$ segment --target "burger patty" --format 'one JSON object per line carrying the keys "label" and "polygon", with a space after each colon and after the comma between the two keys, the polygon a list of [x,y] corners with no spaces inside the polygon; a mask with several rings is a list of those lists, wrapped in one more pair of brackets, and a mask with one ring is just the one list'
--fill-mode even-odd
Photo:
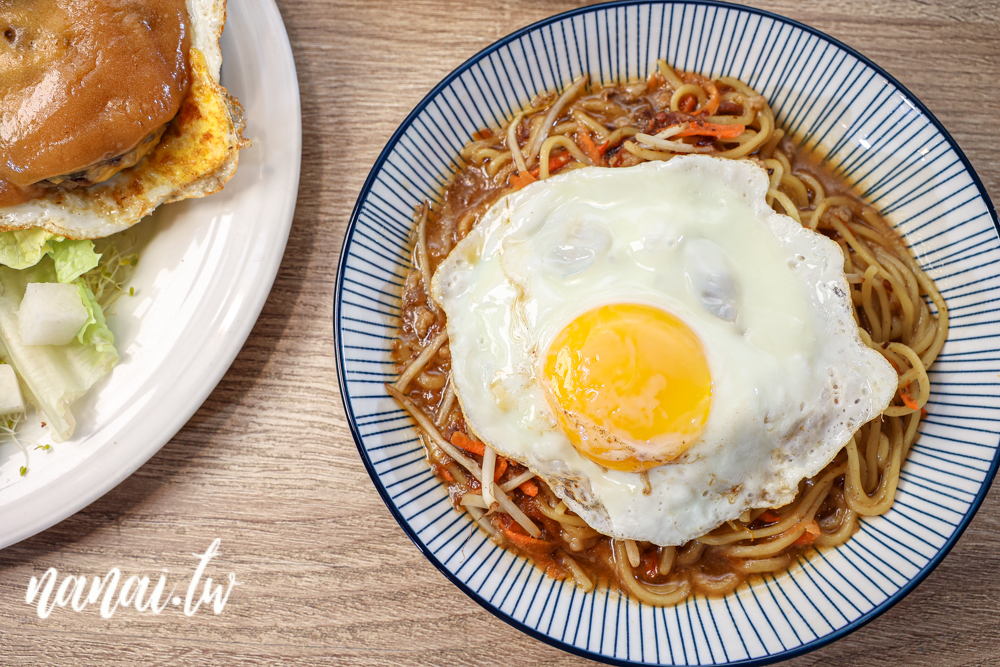
{"label": "burger patty", "polygon": [[35,184],[39,186],[49,188],[59,187],[70,190],[82,187],[86,187],[106,181],[120,171],[135,165],[156,147],[168,125],[164,124],[141,141],[136,147],[125,153],[116,157],[102,161],[86,169],[60,176],[45,179]]}

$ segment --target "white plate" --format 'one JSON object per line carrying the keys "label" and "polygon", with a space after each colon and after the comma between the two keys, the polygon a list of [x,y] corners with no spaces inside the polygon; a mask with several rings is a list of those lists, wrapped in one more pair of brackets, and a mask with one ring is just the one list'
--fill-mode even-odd
{"label": "white plate", "polygon": [[[812,28],[770,13],[711,0],[668,2],[622,1],[575,10],[534,24],[495,43],[452,72],[424,98],[391,138],[362,189],[344,243],[334,306],[341,387],[349,423],[373,483],[406,533],[436,567],[469,596],[498,617],[540,640],[586,657],[615,664],[768,664],[821,646],[870,621],[915,588],[954,545],[985,496],[1000,461],[1000,397],[997,392],[1000,367],[1000,274],[1000,224],[983,186],[955,142],[926,108],[886,72],[857,52]],[[724,598],[693,597],[675,607],[658,610],[603,587],[585,595],[569,581],[558,582],[491,542],[452,506],[446,490],[431,473],[411,421],[387,394],[382,383],[396,379],[387,344],[397,335],[400,289],[407,270],[413,207],[426,198],[438,202],[441,185],[461,161],[458,150],[476,129],[500,124],[539,92],[562,87],[585,71],[602,84],[645,77],[659,56],[682,69],[741,78],[769,99],[781,125],[808,140],[897,226],[946,299],[953,315],[948,340],[931,373],[930,417],[920,423],[921,438],[909,452],[893,508],[883,516],[864,518],[859,533],[842,547],[813,549],[788,572],[745,583]]]}
{"label": "white plate", "polygon": [[21,453],[11,443],[0,445],[0,548],[20,541],[61,521],[113,488],[157,452],[190,418],[223,376],[250,333],[269,292],[283,255],[296,205],[301,150],[301,122],[296,71],[285,28],[273,0],[229,0],[228,21],[222,40],[222,82],[244,105],[251,148],[241,151],[237,173],[221,192],[207,198],[167,205],[136,226],[135,233],[148,238],[131,284],[137,295],[119,299],[109,320],[121,358],[119,365],[73,408],[78,421],[75,437],[46,451],[31,451],[29,474],[20,477]]}

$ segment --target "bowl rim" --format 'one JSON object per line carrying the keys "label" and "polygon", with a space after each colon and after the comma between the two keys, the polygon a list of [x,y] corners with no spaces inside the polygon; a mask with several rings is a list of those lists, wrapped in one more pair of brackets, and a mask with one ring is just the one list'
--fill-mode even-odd
{"label": "bowl rim", "polygon": [[[921,100],[886,70],[849,45],[809,25],[770,11],[719,0],[612,0],[562,12],[537,21],[506,35],[469,57],[445,76],[420,100],[392,134],[374,163],[360,191],[349,220],[340,254],[335,284],[333,324],[339,392],[352,436],[366,470],[381,498],[406,535],[424,556],[457,588],[491,614],[534,639],[572,654],[602,663],[627,667],[643,664],[590,651],[547,635],[512,617],[493,605],[456,576],[425,546],[392,501],[365,449],[354,412],[348,400],[342,343],[338,328],[342,304],[344,271],[347,267],[348,248],[362,208],[380,171],[402,136],[412,123],[441,92],[475,63],[526,34],[566,19],[613,8],[655,4],[715,7],[744,12],[786,24],[833,44],[872,69],[908,98],[944,138],[958,157],[982,198],[996,231],[1000,236],[1000,219],[982,181],[959,145],[944,126]],[[873,621],[894,606],[926,579],[950,552],[966,530],[987,496],[1000,466],[1000,448],[992,461],[979,491],[952,535],[920,571],[894,594],[865,614],[828,634],[794,648],[756,658],[714,664],[747,667],[767,665],[797,657],[831,644]]]}

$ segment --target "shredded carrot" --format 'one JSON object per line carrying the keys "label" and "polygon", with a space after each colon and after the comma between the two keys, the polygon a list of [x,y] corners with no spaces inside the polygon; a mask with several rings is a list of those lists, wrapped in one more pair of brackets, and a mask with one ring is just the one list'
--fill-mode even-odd
{"label": "shredded carrot", "polygon": [[[550,174],[569,163],[573,158],[572,154],[567,151],[550,158],[548,167]],[[540,174],[540,167],[536,167],[530,170],[531,177],[537,178]]]}
{"label": "shredded carrot", "polygon": [[507,459],[498,456],[496,461],[496,465],[494,478],[494,482],[498,483],[506,470],[508,465]]}
{"label": "shredded carrot", "polygon": [[446,481],[450,482],[454,481],[454,478],[450,472],[445,468],[441,468],[441,475]]}
{"label": "shredded carrot", "polygon": [[679,100],[678,107],[679,110],[686,113],[691,113],[695,111],[697,104],[697,99],[694,95],[688,94]]}
{"label": "shredded carrot", "polygon": [[549,167],[549,172],[552,173],[573,160],[572,154],[567,151],[558,155],[555,157],[550,158]]}
{"label": "shredded carrot", "polygon": [[511,175],[508,180],[508,184],[518,190],[536,181],[537,179],[535,175],[530,172],[518,172]]}
{"label": "shredded carrot", "polygon": [[780,521],[781,517],[776,513],[769,509],[768,509],[758,517],[768,523],[774,523]]}
{"label": "shredded carrot", "polygon": [[909,383],[900,390],[900,396],[905,406],[911,409],[915,410],[919,409],[919,406],[915,399],[910,395],[908,388],[909,388]]}
{"label": "shredded carrot", "polygon": [[598,148],[599,154],[603,157],[611,146],[610,140],[608,140]]}
{"label": "shredded carrot", "polygon": [[719,138],[734,138],[740,136],[745,130],[745,126],[738,124],[727,125],[704,122],[700,123],[692,122],[688,128],[672,136],[672,138],[691,136],[711,136]]}
{"label": "shredded carrot", "polygon": [[928,413],[926,409],[925,408],[921,408],[920,410],[921,416],[922,418],[926,418],[928,415]]}
{"label": "shredded carrot", "polygon": [[523,548],[541,548],[550,549],[555,547],[555,543],[551,541],[542,540],[517,533],[510,529],[501,527],[504,536],[517,546]]}
{"label": "shredded carrot", "polygon": [[484,444],[471,438],[460,431],[456,431],[452,436],[451,441],[453,445],[471,453],[481,456],[485,455],[485,448]]}
{"label": "shredded carrot", "polygon": [[576,133],[577,141],[584,153],[593,161],[595,165],[602,165],[604,162],[603,153],[593,140],[588,132],[581,130]]}
{"label": "shredded carrot", "polygon": [[[453,445],[468,452],[481,456],[485,455],[485,445],[481,442],[470,437],[460,431],[455,431],[452,436],[451,441]],[[498,456],[495,469],[494,482],[498,482],[505,472],[508,466],[508,460]]]}
{"label": "shredded carrot", "polygon": [[800,546],[808,546],[814,544],[820,533],[820,529],[817,522],[814,519],[805,524],[805,532],[792,544]]}
{"label": "shredded carrot", "polygon": [[518,487],[522,492],[531,497],[536,497],[539,491],[537,484],[533,480],[529,480],[524,482]]}

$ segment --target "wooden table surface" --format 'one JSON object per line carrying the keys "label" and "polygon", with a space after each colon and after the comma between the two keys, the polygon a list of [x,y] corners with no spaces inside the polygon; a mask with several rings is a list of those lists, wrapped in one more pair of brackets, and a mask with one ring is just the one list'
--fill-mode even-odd
{"label": "wooden table surface", "polygon": [[[304,148],[298,206],[286,254],[267,305],[240,355],[208,400],[178,435],[125,482],[75,516],[0,553],[0,665],[239,664],[432,665],[578,665],[588,662],[524,636],[468,600],[426,561],[399,528],[370,483],[348,430],[337,386],[331,323],[336,264],[350,211],[367,172],[398,123],[439,79],[480,49],[513,30],[577,4],[555,0],[493,2],[485,0],[280,0],[296,61],[302,98]],[[755,5],[805,22],[855,47],[887,69],[922,99],[957,139],[995,199],[1000,199],[1000,162],[996,150],[1000,110],[1000,2],[989,0],[950,2],[855,0],[826,3],[761,0]],[[793,665],[1000,665],[1000,493],[995,487],[950,556],[920,587],[879,619],[836,643],[787,663]],[[239,582],[220,616],[204,608],[190,618],[172,608],[156,616],[122,608],[107,620],[92,607],[80,613],[60,608],[43,620],[24,601],[29,578],[55,566],[61,574],[102,575],[115,566],[130,574],[190,576],[197,558],[218,537],[222,549],[205,572],[219,580],[232,571]]]}

